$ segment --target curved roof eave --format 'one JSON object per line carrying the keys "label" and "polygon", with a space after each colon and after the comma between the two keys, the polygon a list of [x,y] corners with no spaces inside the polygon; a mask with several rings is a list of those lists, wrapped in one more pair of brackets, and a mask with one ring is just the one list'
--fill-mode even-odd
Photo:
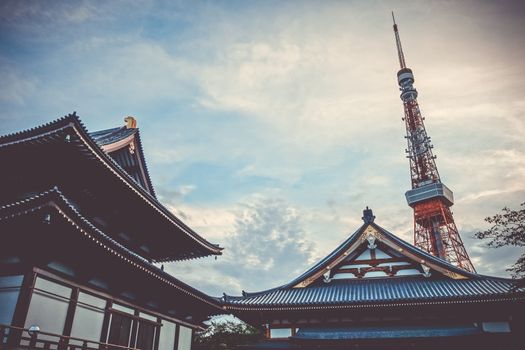
{"label": "curved roof eave", "polygon": [[111,238],[96,227],[86,218],[80,214],[70,201],[66,198],[58,188],[55,187],[49,190],[39,193],[13,203],[0,206],[0,221],[10,219],[15,217],[29,214],[46,206],[55,209],[71,226],[89,239],[93,240],[105,250],[135,267],[184,293],[189,295],[205,303],[218,309],[223,309],[217,302],[216,299],[190,286],[150,263],[148,260],[142,257]]}
{"label": "curved roof eave", "polygon": [[[123,169],[101,149],[99,145],[90,137],[87,130],[75,112],[74,113],[37,127],[6,135],[0,137],[0,147],[5,147],[14,144],[30,141],[68,128],[72,128],[93,156],[112,172],[128,187],[144,201],[156,210],[160,214],[186,234],[190,238],[207,250],[210,255],[221,255],[222,248],[215,244],[209,242],[191,229],[166,208],[158,202],[156,198],[132,179],[127,172]],[[175,260],[178,259],[161,258],[154,261],[163,262]]]}

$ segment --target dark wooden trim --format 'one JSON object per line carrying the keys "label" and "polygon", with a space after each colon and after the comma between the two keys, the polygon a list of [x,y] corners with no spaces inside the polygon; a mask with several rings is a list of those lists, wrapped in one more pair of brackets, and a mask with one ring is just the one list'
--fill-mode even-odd
{"label": "dark wooden trim", "polygon": [[[161,321],[163,321],[159,318],[157,318],[157,322],[159,323],[159,326],[155,327],[155,336],[154,341],[153,350],[158,350],[160,338],[160,335],[162,331],[162,325]],[[163,348],[162,350],[164,350]]]}
{"label": "dark wooden trim", "polygon": [[144,318],[139,316],[138,313],[140,313],[136,310],[134,314],[127,313],[116,309],[110,308],[109,311],[114,314],[118,314],[124,316],[125,316],[133,320],[136,320],[141,322],[148,323],[156,327],[161,326],[161,323]]}
{"label": "dark wooden trim", "polygon": [[101,343],[107,343],[109,332],[111,313],[110,309],[111,309],[113,303],[112,300],[107,300],[106,303],[105,311],[102,328],[100,340]]}
{"label": "dark wooden trim", "polygon": [[351,273],[357,276],[364,276],[367,272],[381,271],[385,273],[390,276],[395,276],[398,271],[405,270],[411,270],[415,269],[419,271],[416,265],[402,265],[400,266],[392,266],[391,268],[386,266],[378,267],[371,267],[353,268],[349,269],[345,268],[344,269],[340,269],[334,272],[334,275],[340,273]]}
{"label": "dark wooden trim", "polygon": [[66,336],[70,336],[71,334],[72,326],[75,313],[79,294],[79,289],[77,288],[72,288],[69,305],[66,316],[64,328],[62,334]]}
{"label": "dark wooden trim", "polygon": [[376,266],[382,263],[390,263],[401,262],[405,262],[413,264],[414,262],[413,260],[406,258],[384,258],[380,259],[372,259],[360,260],[344,261],[344,263],[340,264],[341,266],[346,265],[354,265],[360,264],[358,265],[367,264],[372,266]]}
{"label": "dark wooden trim", "polygon": [[[30,272],[26,272],[23,279],[13,317],[11,324],[16,327],[24,328],[25,322],[29,308],[32,296],[32,292],[36,278],[36,274],[32,269]],[[9,335],[9,343],[8,347],[18,345],[20,340],[21,333]]]}
{"label": "dark wooden trim", "polygon": [[[128,317],[132,319],[132,324],[130,341],[128,345],[130,347],[135,347],[138,333],[139,319],[139,311],[135,309],[134,315],[126,314],[128,313],[122,313],[124,314]],[[116,311],[111,311],[114,312]]]}
{"label": "dark wooden trim", "polygon": [[175,331],[175,337],[174,346],[174,350],[178,350],[178,346],[180,330],[180,324],[176,324]]}

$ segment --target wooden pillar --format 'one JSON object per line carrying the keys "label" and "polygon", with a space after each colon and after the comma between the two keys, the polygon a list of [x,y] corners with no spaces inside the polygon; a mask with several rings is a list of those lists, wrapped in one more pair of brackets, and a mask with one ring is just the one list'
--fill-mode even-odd
{"label": "wooden pillar", "polygon": [[176,350],[178,349],[178,345],[180,332],[180,324],[176,323],[175,338],[174,346],[174,350]]}
{"label": "wooden pillar", "polygon": [[[72,288],[72,291],[68,308],[66,316],[65,323],[63,331],[63,335],[67,337],[61,338],[62,339],[67,339],[71,334],[72,326],[79,294],[79,288]],[[61,340],[60,349],[66,349],[68,344],[68,339],[63,342]]]}
{"label": "wooden pillar", "polygon": [[[17,303],[15,309],[12,321],[12,325],[16,327],[24,327],[27,314],[29,309],[32,293],[34,286],[36,278],[36,274],[31,268],[31,271],[25,273],[24,276]],[[15,347],[19,345],[22,332],[12,330],[12,333],[10,333],[8,341],[8,348]]]}
{"label": "wooden pillar", "polygon": [[113,304],[112,300],[108,300],[106,304],[105,312],[102,329],[100,341],[102,343],[107,343],[107,341],[109,333],[111,314],[110,310]]}

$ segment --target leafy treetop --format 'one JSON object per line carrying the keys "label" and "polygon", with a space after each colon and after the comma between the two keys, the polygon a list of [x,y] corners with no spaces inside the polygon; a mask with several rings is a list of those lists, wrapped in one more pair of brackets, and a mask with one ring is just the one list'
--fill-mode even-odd
{"label": "leafy treetop", "polygon": [[[493,226],[484,231],[477,232],[475,236],[480,239],[489,239],[488,246],[495,248],[505,246],[518,246],[525,247],[525,202],[520,205],[522,209],[516,210],[512,210],[506,207],[502,209],[502,212],[493,216],[485,218],[486,222],[490,223]],[[508,271],[512,272],[512,276],[515,278],[525,277],[525,255],[524,253]]]}

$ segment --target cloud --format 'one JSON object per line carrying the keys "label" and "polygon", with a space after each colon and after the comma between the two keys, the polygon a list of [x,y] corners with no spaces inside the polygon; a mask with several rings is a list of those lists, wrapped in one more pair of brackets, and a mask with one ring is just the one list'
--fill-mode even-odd
{"label": "cloud", "polygon": [[[249,2],[237,3],[183,2],[171,3],[114,1],[93,6],[90,2],[4,2],[0,5],[1,48],[0,71],[4,79],[0,93],[2,133],[31,127],[76,110],[91,131],[120,125],[123,115],[137,116],[149,168],[161,201],[199,233],[227,248],[217,262],[207,259],[169,266],[175,274],[209,291],[237,293],[242,289],[258,290],[291,280],[297,272],[283,261],[283,248],[293,249],[282,232],[305,244],[293,252],[297,269],[308,267],[312,255],[325,255],[359,226],[362,209],[367,205],[374,209],[378,224],[412,242],[412,210],[406,205],[403,194],[409,187],[408,161],[404,158],[405,133],[395,75],[397,66],[389,9],[395,7],[408,64],[414,69],[419,98],[428,132],[434,143],[442,179],[455,193],[454,215],[461,233],[466,236],[483,226],[483,218],[500,210],[504,205],[515,206],[525,197],[524,89],[525,85],[523,6],[513,2],[460,2],[427,1],[415,3],[327,2]],[[484,251],[479,242],[464,238],[481,272],[496,271],[492,259],[505,250]],[[243,270],[261,273],[257,280]],[[285,198],[280,203],[268,198]],[[242,261],[235,266],[234,256]]]}
{"label": "cloud", "polygon": [[12,105],[25,105],[28,96],[33,93],[36,87],[36,82],[31,78],[22,77],[19,73],[8,69],[0,69],[0,73],[2,76],[2,86],[0,89],[0,103]]}
{"label": "cloud", "polygon": [[468,252],[473,263],[478,273],[500,277],[508,277],[509,273],[507,270],[514,264],[523,253],[523,247],[488,248],[486,243],[488,242],[474,238],[474,234],[480,230],[475,231],[463,231],[462,236],[465,243],[470,248]]}
{"label": "cloud", "polygon": [[271,288],[286,282],[305,270],[314,260],[315,251],[313,243],[307,240],[301,214],[297,209],[288,205],[282,200],[266,198],[256,198],[252,202],[244,204],[237,211],[231,232],[223,237],[225,248],[224,255],[214,262],[195,261],[170,264],[167,269],[175,275],[192,284],[212,294],[219,295],[224,291],[231,294],[240,294],[241,289],[255,291],[267,288]]}

